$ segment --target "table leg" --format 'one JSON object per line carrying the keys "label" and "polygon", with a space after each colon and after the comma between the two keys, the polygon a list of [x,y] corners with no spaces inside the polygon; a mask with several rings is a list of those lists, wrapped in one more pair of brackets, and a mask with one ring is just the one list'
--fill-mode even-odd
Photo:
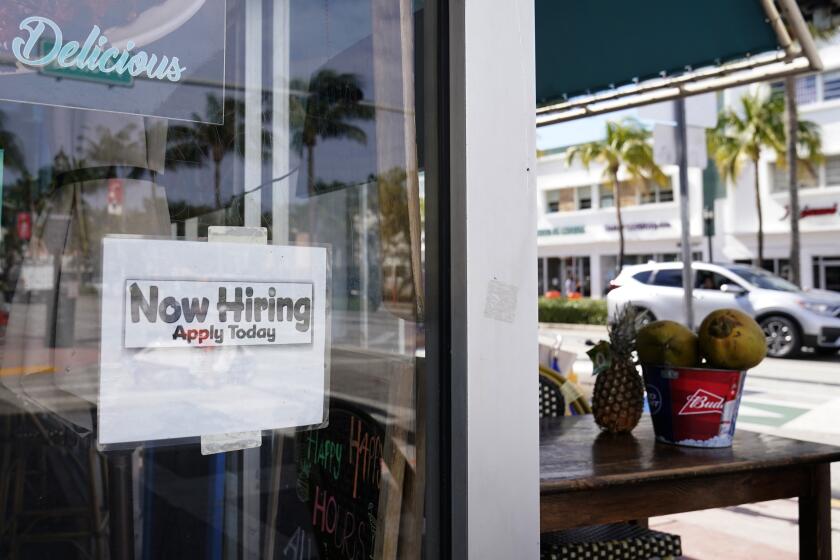
{"label": "table leg", "polygon": [[829,464],[817,464],[810,468],[810,479],[805,492],[799,496],[799,537],[800,559],[817,560],[831,560],[831,540],[830,475]]}

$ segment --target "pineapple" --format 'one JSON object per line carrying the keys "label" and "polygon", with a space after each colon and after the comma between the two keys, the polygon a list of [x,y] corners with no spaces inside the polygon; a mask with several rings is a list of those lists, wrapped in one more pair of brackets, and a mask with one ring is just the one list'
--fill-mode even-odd
{"label": "pineapple", "polygon": [[595,371],[597,375],[592,398],[592,407],[595,420],[602,429],[612,433],[620,433],[629,432],[635,428],[639,421],[643,410],[644,388],[642,379],[631,354],[634,348],[636,335],[636,314],[633,308],[628,305],[619,310],[614,321],[609,327],[610,344],[603,343],[593,350],[593,360],[596,366]]}

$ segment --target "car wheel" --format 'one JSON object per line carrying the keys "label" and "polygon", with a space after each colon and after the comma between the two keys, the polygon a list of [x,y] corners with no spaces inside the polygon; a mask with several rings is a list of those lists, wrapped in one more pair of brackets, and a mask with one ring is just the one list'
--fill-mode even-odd
{"label": "car wheel", "polygon": [[768,352],[768,357],[779,358],[787,358],[797,355],[801,347],[799,331],[798,327],[794,321],[783,316],[770,316],[761,320],[760,325],[766,337]]}
{"label": "car wheel", "polygon": [[637,330],[657,320],[655,316],[649,309],[638,307],[640,308],[636,308],[636,317],[635,321]]}

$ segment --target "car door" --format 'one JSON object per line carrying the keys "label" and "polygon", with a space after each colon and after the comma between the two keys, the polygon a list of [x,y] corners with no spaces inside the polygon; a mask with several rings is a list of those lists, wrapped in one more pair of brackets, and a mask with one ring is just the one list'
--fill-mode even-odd
{"label": "car door", "polygon": [[663,268],[657,270],[649,282],[652,291],[655,297],[651,298],[651,310],[657,319],[664,320],[671,320],[684,323],[685,319],[683,308],[683,289],[682,268]]}
{"label": "car door", "polygon": [[698,325],[708,314],[716,310],[726,308],[737,308],[747,312],[748,303],[747,292],[739,293],[726,292],[721,289],[724,285],[733,285],[741,287],[733,278],[713,270],[697,267],[695,271],[695,279],[693,296],[695,321]]}

